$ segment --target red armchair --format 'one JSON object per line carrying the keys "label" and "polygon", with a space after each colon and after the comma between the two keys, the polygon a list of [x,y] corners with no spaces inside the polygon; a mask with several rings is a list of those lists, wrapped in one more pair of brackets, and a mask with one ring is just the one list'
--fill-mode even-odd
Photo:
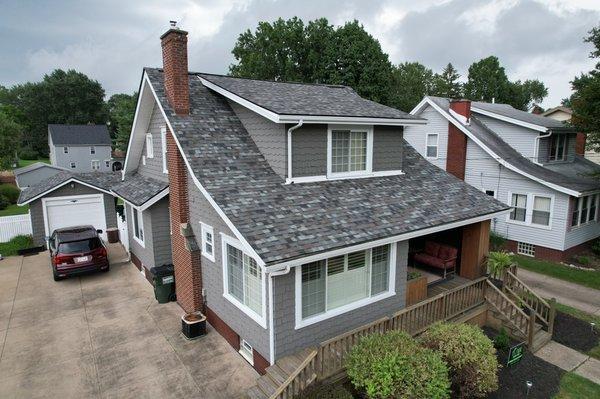
{"label": "red armchair", "polygon": [[447,273],[455,273],[456,267],[456,263],[458,252],[456,248],[450,246],[437,243],[428,240],[425,244],[425,251],[414,255],[414,260],[422,264],[443,270],[443,277],[446,278]]}

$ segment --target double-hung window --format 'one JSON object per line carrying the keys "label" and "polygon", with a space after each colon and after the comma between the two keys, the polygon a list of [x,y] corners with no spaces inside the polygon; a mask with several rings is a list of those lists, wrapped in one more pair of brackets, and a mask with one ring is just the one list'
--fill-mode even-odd
{"label": "double-hung window", "polygon": [[224,296],[237,306],[249,316],[263,326],[265,325],[264,289],[265,283],[265,279],[261,267],[257,264],[256,260],[244,252],[240,243],[229,237],[223,236],[223,255],[224,277]]}
{"label": "double-hung window", "polygon": [[300,291],[297,295],[300,299],[297,318],[297,324],[302,325],[344,312],[373,301],[385,294],[391,294],[394,287],[392,280],[393,273],[392,256],[392,244],[346,254],[302,265],[298,271],[297,280]]}
{"label": "double-hung window", "polygon": [[555,161],[564,160],[565,158],[567,146],[567,140],[568,136],[565,134],[556,134],[551,137],[550,153],[549,157],[550,161]]}
{"label": "double-hung window", "polygon": [[571,216],[571,226],[574,227],[582,225],[596,220],[597,214],[598,200],[599,194],[594,194],[573,199],[572,211]]}
{"label": "double-hung window", "polygon": [[533,200],[532,223],[545,226],[550,226],[550,221],[551,210],[552,198],[548,197],[534,195]]}
{"label": "double-hung window", "polygon": [[429,158],[437,158],[438,156],[438,134],[427,134],[426,143],[426,157]]}
{"label": "double-hung window", "polygon": [[165,126],[160,131],[161,137],[162,160],[163,173],[168,173],[167,152],[166,130]]}
{"label": "double-hung window", "polygon": [[213,262],[215,262],[214,251],[214,235],[212,227],[201,222],[201,230],[202,240],[201,238],[202,246],[202,254],[208,259]]}
{"label": "double-hung window", "polygon": [[151,133],[147,133],[146,136],[146,158],[153,158],[153,138]]}
{"label": "double-hung window", "polygon": [[141,244],[144,245],[144,241],[143,220],[143,216],[142,211],[138,211],[138,209],[132,207],[132,218],[134,234],[134,238]]}
{"label": "double-hung window", "polygon": [[372,128],[359,128],[346,129],[342,128],[338,129],[334,128],[330,130],[329,139],[329,173],[333,175],[358,175],[372,172],[371,171],[372,143]]}
{"label": "double-hung window", "polygon": [[91,169],[94,170],[99,170],[100,168],[100,161],[98,160],[92,160],[91,163]]}
{"label": "double-hung window", "polygon": [[63,146],[63,153],[67,154],[68,152],[69,154],[69,147],[65,146],[64,148]]}
{"label": "double-hung window", "polygon": [[96,153],[96,150],[94,146],[91,146],[90,149],[90,154],[92,155]]}
{"label": "double-hung window", "polygon": [[511,200],[511,205],[513,208],[510,214],[510,219],[515,221],[524,222],[526,221],[527,199],[527,195],[523,194],[514,194],[513,192]]}

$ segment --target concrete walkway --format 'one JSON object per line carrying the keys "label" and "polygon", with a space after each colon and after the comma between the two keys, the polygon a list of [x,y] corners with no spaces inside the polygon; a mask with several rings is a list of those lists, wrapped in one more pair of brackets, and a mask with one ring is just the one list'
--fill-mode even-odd
{"label": "concrete walkway", "polygon": [[[0,398],[46,398],[50,397],[71,398],[242,398],[259,376],[242,357],[217,333],[209,327],[209,334],[197,340],[189,341],[180,335],[182,309],[175,303],[159,304],[154,299],[152,287],[131,263],[111,261],[111,271],[54,282],[47,253],[29,257],[10,257],[0,262]],[[125,254],[120,245],[109,249],[111,257],[122,258]]]}
{"label": "concrete walkway", "polygon": [[568,372],[572,372],[590,380],[595,383],[600,385],[600,361],[554,341],[551,341],[536,352],[534,355]]}
{"label": "concrete walkway", "polygon": [[528,285],[538,294],[544,298],[556,298],[557,302],[561,303],[594,315],[600,316],[600,290],[593,289],[569,282],[519,268],[517,274],[518,278]]}

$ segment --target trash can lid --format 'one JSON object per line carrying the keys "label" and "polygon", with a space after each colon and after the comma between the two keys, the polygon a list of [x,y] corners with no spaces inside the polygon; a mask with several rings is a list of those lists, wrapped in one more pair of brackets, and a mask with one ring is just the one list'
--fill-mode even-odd
{"label": "trash can lid", "polygon": [[174,274],[174,269],[173,264],[164,264],[160,266],[151,267],[150,272],[156,277],[161,277],[170,275]]}

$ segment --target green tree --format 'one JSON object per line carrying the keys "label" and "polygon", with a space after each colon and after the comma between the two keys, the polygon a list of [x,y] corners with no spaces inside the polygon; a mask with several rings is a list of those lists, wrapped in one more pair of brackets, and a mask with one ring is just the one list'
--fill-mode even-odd
{"label": "green tree", "polygon": [[107,102],[107,106],[109,126],[111,137],[117,148],[121,150],[126,150],[128,144],[134,117],[138,94],[136,92],[131,95],[122,93],[111,96]]}
{"label": "green tree", "polygon": [[25,145],[36,150],[41,154],[48,154],[47,137],[47,125],[54,123],[76,124],[93,123],[106,123],[107,117],[104,101],[104,91],[100,83],[74,70],[65,71],[58,69],[44,76],[41,82],[23,84],[12,87],[8,96],[9,105],[18,109],[21,114],[19,121],[27,133],[23,137]]}
{"label": "green tree", "polygon": [[451,98],[460,98],[462,95],[462,83],[459,81],[460,75],[451,63],[448,63],[441,74],[436,74],[434,78],[433,89],[433,95]]}
{"label": "green tree", "polygon": [[0,111],[0,170],[9,169],[15,160],[15,155],[19,148],[21,137],[23,130],[22,126],[17,123],[4,113]]}
{"label": "green tree", "polygon": [[374,101],[388,103],[390,99],[389,88],[391,80],[392,68],[387,55],[382,50],[378,41],[370,35],[358,21],[348,22],[342,26],[335,28],[324,18],[314,20],[305,25],[302,20],[295,17],[286,21],[281,18],[272,23],[260,22],[254,32],[248,30],[239,36],[232,51],[236,60],[235,64],[230,65],[230,74],[234,76],[260,79],[348,85],[361,95]]}
{"label": "green tree", "polygon": [[548,94],[548,90],[542,82],[538,80],[526,80],[522,82],[519,80],[515,82],[509,82],[508,91],[508,97],[502,100],[516,108],[527,111],[536,103],[540,103]]}
{"label": "green tree", "polygon": [[493,101],[500,102],[508,98],[508,93],[510,82],[505,72],[505,69],[501,66],[497,57],[490,56],[472,64],[468,70],[468,79],[464,87],[465,96],[471,100],[491,102]]}
{"label": "green tree", "polygon": [[[594,69],[577,77],[571,82],[573,93],[570,98],[569,102],[573,111],[571,122],[575,127],[587,134],[586,147],[591,150],[600,151],[600,61]],[[589,35],[583,41],[594,44],[594,49],[590,54],[589,58],[596,59],[600,58],[600,25],[589,31]]]}
{"label": "green tree", "polygon": [[395,67],[393,73],[393,84],[391,88],[393,97],[392,102],[394,106],[406,112],[410,112],[425,96],[432,93],[434,84],[434,74],[432,70],[417,62],[404,62]]}

